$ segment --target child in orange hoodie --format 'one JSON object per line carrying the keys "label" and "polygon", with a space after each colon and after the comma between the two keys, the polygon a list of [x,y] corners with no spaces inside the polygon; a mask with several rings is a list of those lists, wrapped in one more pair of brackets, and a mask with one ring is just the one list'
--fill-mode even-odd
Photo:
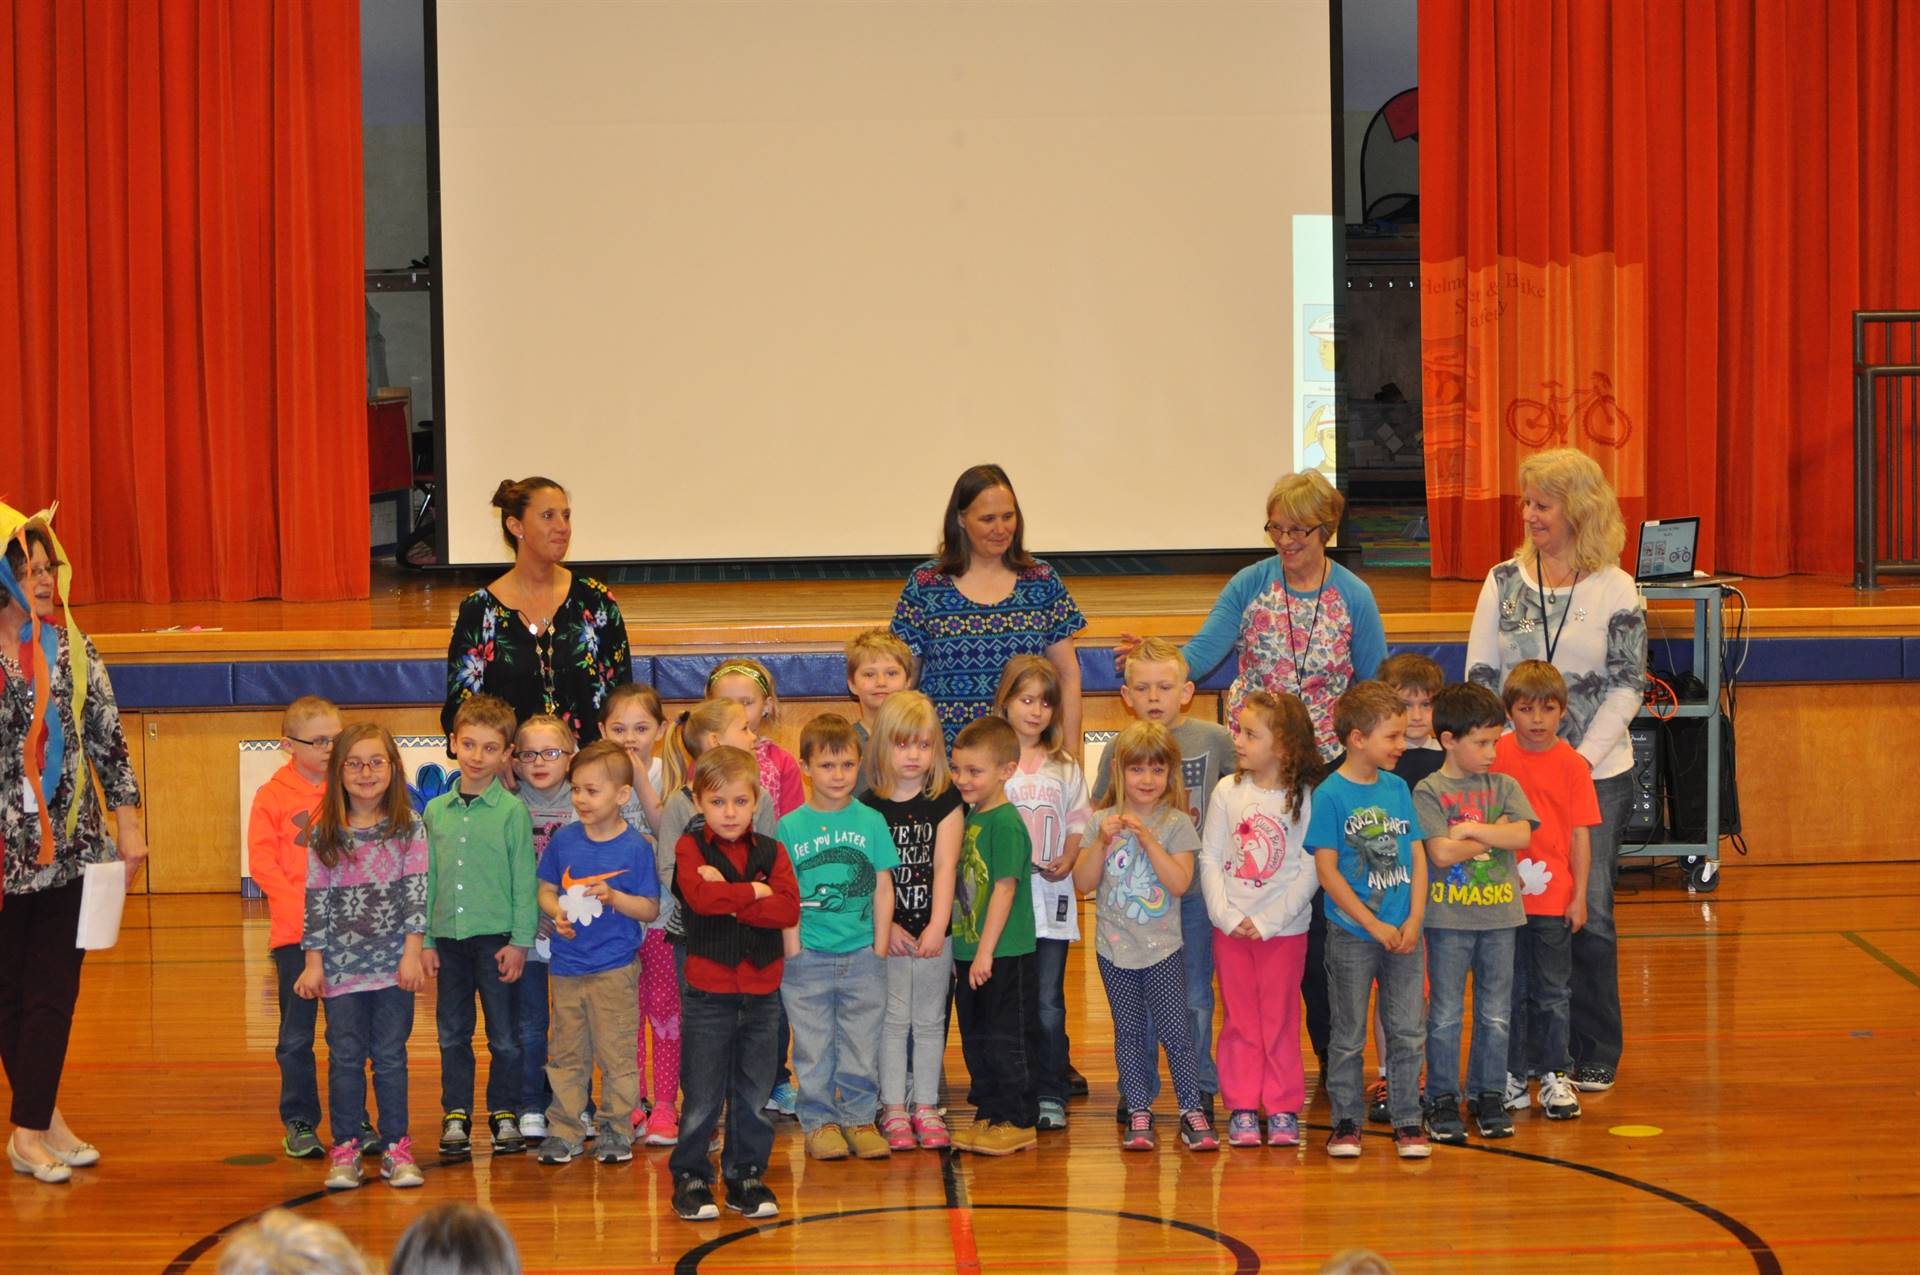
{"label": "child in orange hoodie", "polygon": [[[294,984],[304,969],[303,937],[308,850],[308,828],[320,803],[333,743],[343,728],[337,706],[319,696],[304,696],[291,703],[283,714],[281,747],[290,760],[256,792],[246,830],[249,873],[269,901],[270,951],[276,970],[280,1019],[276,1055],[281,1078],[279,1113],[285,1129],[283,1148],[290,1158],[315,1158],[327,1153],[315,1130],[321,1116],[313,1045],[319,1001],[294,995]],[[373,1140],[372,1130],[363,1122],[366,1138]]]}

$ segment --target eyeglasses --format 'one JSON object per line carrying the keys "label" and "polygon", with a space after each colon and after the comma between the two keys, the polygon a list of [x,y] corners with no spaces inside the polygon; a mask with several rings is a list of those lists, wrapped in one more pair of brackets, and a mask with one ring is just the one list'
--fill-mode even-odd
{"label": "eyeglasses", "polygon": [[356,758],[348,758],[342,764],[342,772],[348,775],[356,775],[364,772],[371,775],[384,774],[389,768],[389,761],[384,757],[377,756],[364,761]]}
{"label": "eyeglasses", "polygon": [[1264,524],[1264,531],[1276,540],[1308,540],[1321,530],[1324,524],[1320,524],[1308,527],[1296,527],[1283,525],[1269,521]]}
{"label": "eyeglasses", "polygon": [[331,751],[336,741],[336,736],[323,736],[310,739],[290,736],[286,736],[291,742],[315,748],[324,751]]}
{"label": "eyeglasses", "polygon": [[513,754],[515,759],[525,764],[530,764],[538,760],[556,761],[568,755],[569,750],[557,747],[537,750],[531,749],[518,751]]}

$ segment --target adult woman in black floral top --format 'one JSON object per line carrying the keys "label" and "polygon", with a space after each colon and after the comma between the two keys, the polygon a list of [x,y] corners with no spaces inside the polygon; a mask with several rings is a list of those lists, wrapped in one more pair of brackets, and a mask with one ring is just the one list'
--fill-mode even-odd
{"label": "adult woman in black floral top", "polygon": [[[101,1153],[75,1135],[56,1106],[84,954],[74,947],[85,866],[122,858],[131,878],[147,856],[138,816],[139,795],[110,682],[92,642],[54,615],[64,604],[58,543],[41,519],[23,520],[0,505],[10,528],[0,586],[0,832],[4,833],[4,895],[0,895],[0,1057],[12,1092],[8,1157],[14,1170],[48,1184],[66,1181],[74,1169],[98,1163]],[[95,777],[116,822],[118,846],[107,836],[94,788]],[[44,733],[35,729],[36,702],[44,702]],[[45,687],[44,701],[37,701],[36,681]]]}
{"label": "adult woman in black floral top", "polygon": [[538,476],[500,484],[491,503],[501,511],[502,533],[515,556],[514,566],[496,581],[468,596],[461,604],[449,647],[447,693],[441,722],[450,737],[458,705],[473,694],[488,693],[508,702],[521,720],[540,713],[557,715],[571,725],[582,747],[599,737],[599,708],[613,688],[632,679],[627,631],[617,602],[603,583],[571,572],[563,564],[571,538],[571,513],[567,493],[554,481]]}

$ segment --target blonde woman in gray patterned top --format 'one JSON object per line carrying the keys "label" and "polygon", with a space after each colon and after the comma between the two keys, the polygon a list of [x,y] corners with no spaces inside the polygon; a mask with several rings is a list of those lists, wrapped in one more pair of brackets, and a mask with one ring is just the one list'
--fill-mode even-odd
{"label": "blonde woman in gray patterned top", "polygon": [[1630,805],[1632,754],[1627,728],[1642,704],[1646,672],[1647,625],[1643,600],[1631,576],[1619,566],[1626,533],[1617,500],[1596,461],[1574,449],[1555,449],[1525,459],[1518,472],[1525,537],[1512,557],[1491,569],[1475,608],[1466,657],[1468,679],[1499,694],[1508,671],[1524,660],[1545,660],[1559,669],[1568,687],[1568,706],[1559,731],[1591,768],[1603,823],[1592,831],[1587,924],[1574,934],[1570,1048],[1573,1082],[1581,1090],[1600,1091],[1612,1087],[1623,1048],[1612,893],[1619,838]]}

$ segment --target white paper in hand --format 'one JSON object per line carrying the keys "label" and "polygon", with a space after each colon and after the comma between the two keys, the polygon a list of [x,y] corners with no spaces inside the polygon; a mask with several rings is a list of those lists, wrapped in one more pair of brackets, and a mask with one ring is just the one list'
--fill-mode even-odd
{"label": "white paper in hand", "polygon": [[86,950],[108,949],[116,944],[126,895],[126,864],[115,860],[86,866],[75,947]]}

